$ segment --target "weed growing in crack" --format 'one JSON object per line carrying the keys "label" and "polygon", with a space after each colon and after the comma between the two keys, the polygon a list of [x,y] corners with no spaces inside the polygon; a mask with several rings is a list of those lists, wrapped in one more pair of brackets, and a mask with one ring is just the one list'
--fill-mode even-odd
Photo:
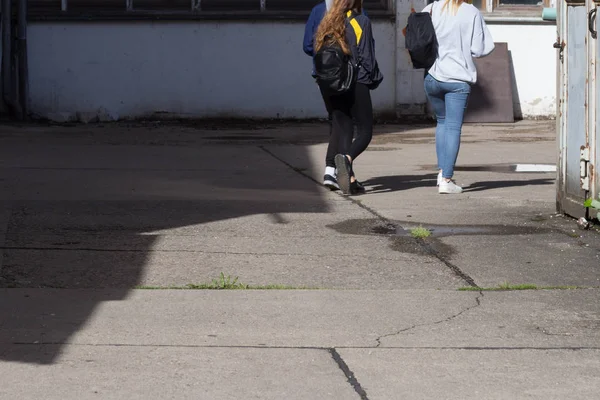
{"label": "weed growing in crack", "polygon": [[538,286],[534,284],[522,284],[512,285],[506,282],[500,284],[496,287],[465,287],[457,289],[460,291],[506,291],[529,290],[569,290],[584,289],[588,289],[587,287],[573,286]]}
{"label": "weed growing in crack", "polygon": [[410,231],[411,236],[414,238],[420,238],[422,239],[431,236],[431,231],[428,229],[421,226],[420,226],[416,228],[412,228]]}
{"label": "weed growing in crack", "polygon": [[189,284],[182,286],[155,286],[141,285],[134,287],[135,289],[154,290],[233,290],[314,290],[319,288],[301,287],[297,287],[277,284],[273,284],[252,286],[238,281],[239,277],[232,278],[231,275],[226,275],[222,272],[218,278],[209,283],[193,284]]}

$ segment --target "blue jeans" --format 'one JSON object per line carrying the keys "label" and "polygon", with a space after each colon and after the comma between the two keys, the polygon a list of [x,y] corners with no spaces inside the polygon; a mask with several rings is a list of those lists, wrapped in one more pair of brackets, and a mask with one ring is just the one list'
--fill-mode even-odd
{"label": "blue jeans", "polygon": [[442,170],[443,177],[448,179],[452,178],[460,146],[460,138],[464,115],[467,105],[468,99],[471,89],[470,85],[465,82],[442,82],[437,80],[428,74],[425,79],[424,86],[427,97],[431,104],[437,120],[436,135],[436,150],[438,162],[438,168]]}

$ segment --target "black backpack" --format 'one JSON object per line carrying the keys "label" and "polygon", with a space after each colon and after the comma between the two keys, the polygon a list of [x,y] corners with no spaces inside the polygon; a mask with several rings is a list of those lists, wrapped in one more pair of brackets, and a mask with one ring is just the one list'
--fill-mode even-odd
{"label": "black backpack", "polygon": [[423,68],[427,70],[432,67],[437,57],[437,53],[438,45],[434,27],[432,21],[432,15],[433,6],[429,13],[425,12],[411,13],[408,18],[408,23],[406,29],[405,46],[409,53],[413,64],[413,68],[418,69]]}
{"label": "black backpack", "polygon": [[[342,94],[352,89],[356,83],[358,72],[358,66],[354,61],[351,55],[345,54],[339,44],[324,44],[316,53],[313,58],[314,62],[314,72],[317,83],[324,92],[331,94]],[[351,12],[348,12],[348,20],[357,37],[361,37],[357,32],[357,24],[352,24],[353,18],[351,18]]]}
{"label": "black backpack", "polygon": [[323,91],[332,94],[342,94],[352,89],[356,81],[357,73],[357,67],[352,60],[352,56],[344,53],[341,47],[337,44],[324,44],[317,52],[314,57],[315,73],[315,77],[318,84]]}

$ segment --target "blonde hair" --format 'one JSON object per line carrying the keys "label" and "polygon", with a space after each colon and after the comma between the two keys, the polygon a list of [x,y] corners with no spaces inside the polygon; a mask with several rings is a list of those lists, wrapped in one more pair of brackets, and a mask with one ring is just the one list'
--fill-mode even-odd
{"label": "blonde hair", "polygon": [[466,1],[464,0],[445,0],[444,4],[442,8],[442,12],[447,9],[449,9],[452,14],[452,15],[456,15],[460,6],[461,5]]}
{"label": "blonde hair", "polygon": [[315,50],[317,51],[326,44],[330,45],[334,44],[338,44],[346,54],[350,54],[351,50],[346,40],[346,19],[348,11],[355,10],[362,13],[362,0],[334,0],[332,7],[325,15],[319,26],[315,35]]}

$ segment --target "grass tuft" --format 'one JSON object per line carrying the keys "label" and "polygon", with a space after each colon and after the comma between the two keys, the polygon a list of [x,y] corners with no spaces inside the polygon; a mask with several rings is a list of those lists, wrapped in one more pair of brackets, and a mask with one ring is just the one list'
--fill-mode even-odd
{"label": "grass tuft", "polygon": [[416,228],[412,228],[410,231],[411,236],[414,238],[426,238],[430,236],[431,236],[431,231],[428,229],[421,226]]}
{"label": "grass tuft", "polygon": [[237,277],[233,278],[229,275],[225,276],[222,272],[218,279],[213,279],[211,283],[189,284],[182,286],[151,286],[143,285],[135,286],[134,289],[147,290],[313,290],[317,288],[303,287],[298,287],[276,284],[252,286],[239,282]]}
{"label": "grass tuft", "polygon": [[512,285],[506,282],[500,284],[496,287],[464,287],[457,289],[460,291],[507,291],[530,290],[567,290],[586,289],[585,287],[575,286],[542,286],[540,287],[534,284],[520,284]]}

